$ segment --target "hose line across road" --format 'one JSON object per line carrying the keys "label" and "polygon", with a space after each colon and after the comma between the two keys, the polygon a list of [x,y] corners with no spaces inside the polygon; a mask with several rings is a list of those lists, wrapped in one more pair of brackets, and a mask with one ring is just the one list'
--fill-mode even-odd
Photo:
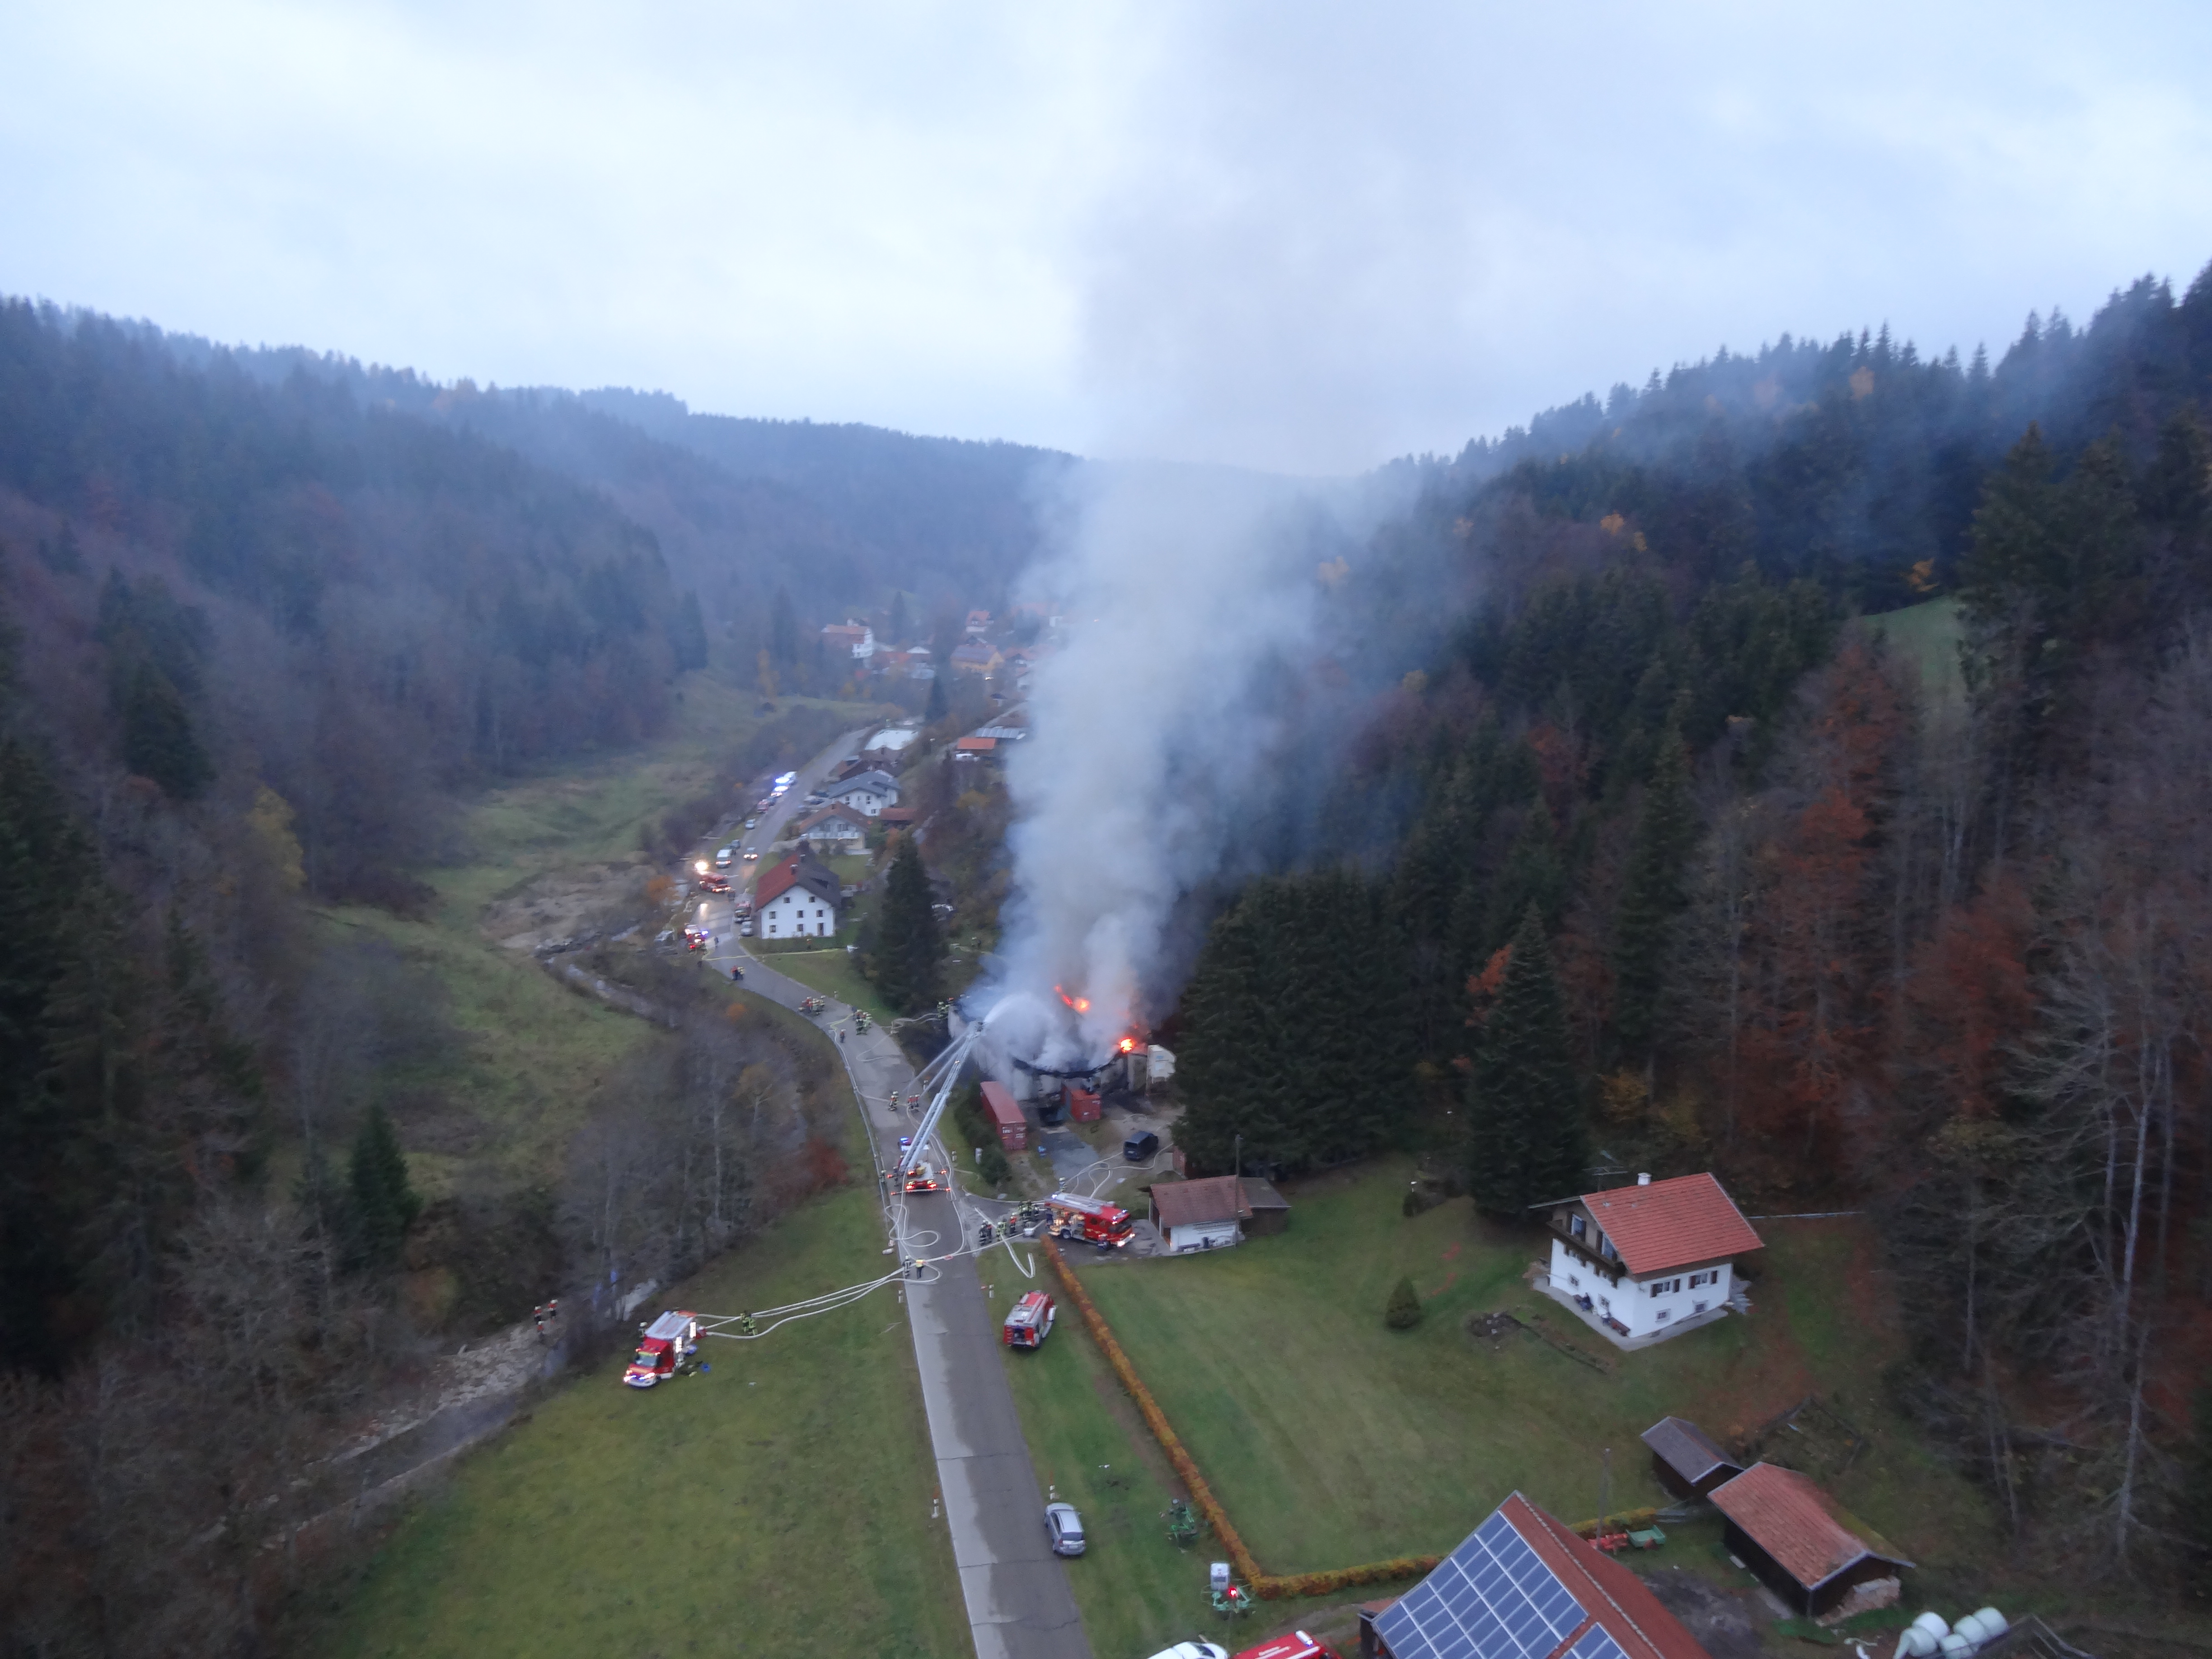
{"label": "hose line across road", "polygon": [[[969,1247],[978,1223],[956,1185],[939,1194],[885,1194],[887,1224],[897,1231],[900,1260],[932,1257],[936,1275],[905,1283],[905,1297],[944,1504],[977,1659],[1092,1659],[1063,1562],[1049,1551],[1042,1516],[1044,1502],[1003,1367],[998,1329]],[[860,1100],[878,1169],[895,1163],[897,1138],[912,1127],[900,1103],[914,1088],[915,1073],[894,1041],[879,1027],[857,1031],[849,1006],[830,1000],[821,1022],[844,1033],[839,1048]],[[746,988],[789,1008],[816,994],[746,952],[734,936],[719,940],[710,959],[723,974],[741,965]]]}

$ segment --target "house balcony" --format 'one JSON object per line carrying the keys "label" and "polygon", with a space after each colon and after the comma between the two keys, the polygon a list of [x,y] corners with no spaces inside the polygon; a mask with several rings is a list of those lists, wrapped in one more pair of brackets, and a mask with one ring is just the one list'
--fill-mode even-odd
{"label": "house balcony", "polygon": [[1605,1259],[1585,1240],[1576,1238],[1559,1225],[1547,1225],[1547,1231],[1553,1239],[1562,1245],[1582,1264],[1608,1285],[1617,1288],[1622,1278],[1622,1268],[1620,1262]]}

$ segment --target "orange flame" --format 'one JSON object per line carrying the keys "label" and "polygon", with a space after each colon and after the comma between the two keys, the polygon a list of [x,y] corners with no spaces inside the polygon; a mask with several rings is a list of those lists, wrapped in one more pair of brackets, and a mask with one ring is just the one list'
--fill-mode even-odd
{"label": "orange flame", "polygon": [[1119,1047],[1121,1053],[1127,1054],[1133,1052],[1135,1046],[1134,1038],[1126,1036],[1120,1040]]}
{"label": "orange flame", "polygon": [[1087,1013],[1091,1006],[1088,999],[1079,997],[1071,997],[1060,985],[1055,985],[1054,988],[1065,1005],[1079,1013]]}

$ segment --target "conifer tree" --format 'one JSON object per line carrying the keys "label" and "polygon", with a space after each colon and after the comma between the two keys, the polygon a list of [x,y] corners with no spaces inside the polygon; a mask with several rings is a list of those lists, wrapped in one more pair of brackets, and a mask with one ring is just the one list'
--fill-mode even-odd
{"label": "conifer tree", "polygon": [[1420,1323],[1425,1311],[1410,1276],[1401,1277],[1391,1291],[1386,1305],[1385,1322],[1389,1328],[1395,1330],[1410,1329]]}
{"label": "conifer tree", "polygon": [[886,1001],[903,1013],[917,1013],[933,1006],[939,999],[939,963],[942,953],[928,877],[914,834],[902,836],[888,875],[874,957],[873,978]]}
{"label": "conifer tree", "polygon": [[924,720],[926,725],[933,725],[945,718],[949,709],[944,687],[943,673],[946,671],[940,666],[932,679],[925,708]]}
{"label": "conifer tree", "polygon": [[132,772],[153,781],[174,799],[191,799],[201,793],[214,777],[214,769],[193,732],[189,714],[175,686],[150,662],[140,662],[131,678],[123,708],[125,763]]}
{"label": "conifer tree", "polygon": [[1687,770],[1678,719],[1668,721],[1636,831],[1616,925],[1614,1027],[1627,1054],[1638,1059],[1648,1055],[1653,1042],[1663,972],[1674,921],[1685,906],[1682,874],[1696,835]]}
{"label": "conifer tree", "polygon": [[1480,1207],[1503,1215],[1519,1215],[1529,1205],[1573,1189],[1587,1166],[1581,1107],[1572,1071],[1565,1013],[1540,912],[1532,902],[1516,934],[1503,986],[1486,1023],[1469,1085],[1470,1190]]}
{"label": "conifer tree", "polygon": [[411,1187],[407,1164],[390,1119],[380,1106],[373,1106],[356,1135],[348,1164],[348,1190],[356,1255],[361,1265],[375,1269],[396,1265],[406,1232],[421,1211],[422,1200]]}
{"label": "conifer tree", "polygon": [[1557,828],[1547,805],[1540,792],[1530,800],[1526,818],[1490,893],[1486,934],[1468,953],[1468,960],[1479,959],[1510,937],[1526,908],[1533,904],[1538,908],[1547,930],[1557,925],[1567,899],[1568,877],[1559,844]]}

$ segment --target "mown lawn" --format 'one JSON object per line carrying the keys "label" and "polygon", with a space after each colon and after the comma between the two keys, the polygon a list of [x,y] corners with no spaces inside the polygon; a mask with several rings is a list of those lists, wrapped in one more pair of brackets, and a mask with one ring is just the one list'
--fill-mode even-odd
{"label": "mown lawn", "polygon": [[[1612,1452],[1611,1508],[1665,1501],[1638,1436],[1662,1414],[1683,1414],[1723,1439],[1752,1428],[1818,1390],[1871,1437],[1872,1446],[1836,1485],[1842,1501],[1941,1577],[1996,1556],[1991,1517],[1977,1492],[1937,1462],[1885,1405],[1880,1376],[1897,1351],[1868,1269],[1868,1236],[1853,1223],[1772,1224],[1753,1318],[1732,1318],[1640,1354],[1620,1355],[1522,1279],[1541,1243],[1474,1218],[1463,1200],[1407,1220],[1400,1212],[1407,1170],[1390,1163],[1297,1191],[1288,1232],[1208,1256],[1088,1266],[1084,1280],[1265,1568],[1282,1573],[1447,1551],[1514,1489],[1571,1522],[1598,1513],[1604,1452]],[[1464,1330],[1468,1315],[1495,1310],[1535,1320],[1613,1366],[1600,1372],[1523,1334],[1492,1350]],[[1424,1324],[1407,1334],[1389,1331],[1381,1317],[1390,1287],[1410,1274],[1427,1307]]]}
{"label": "mown lawn", "polygon": [[[757,1343],[708,1342],[710,1372],[640,1393],[619,1386],[620,1359],[611,1360],[538,1405],[532,1416],[465,1459],[445,1492],[426,1500],[383,1547],[324,1650],[335,1659],[658,1655],[741,1653],[955,1656],[970,1646],[947,1533],[931,1516],[935,1480],[905,1313],[889,1288],[854,1307],[788,1326]],[[859,1185],[805,1206],[667,1297],[668,1304],[721,1312],[787,1303],[877,1274],[881,1266],[878,1210]]]}
{"label": "mown lawn", "polygon": [[[1007,1370],[1040,1482],[1077,1507],[1085,1520],[1089,1550],[1067,1568],[1094,1654],[1100,1659],[1134,1659],[1199,1632],[1237,1649],[1299,1615],[1302,1601],[1271,1602],[1231,1628],[1212,1608],[1206,1593],[1207,1564],[1220,1554],[1208,1534],[1190,1549],[1179,1549],[1168,1540],[1164,1512],[1183,1489],[1064,1298],[1054,1333],[1036,1352],[1006,1353]],[[1022,1291],[1033,1287],[1000,1250],[986,1258],[983,1273],[1002,1315]],[[1048,1263],[1024,1243],[1015,1247],[1037,1267],[1036,1285],[1054,1290]]]}
{"label": "mown lawn", "polygon": [[[896,1017],[878,994],[874,987],[861,975],[842,944],[830,948],[800,951],[762,950],[757,952],[765,965],[816,991],[868,1012],[877,1020],[886,1021]],[[750,946],[758,946],[759,940],[744,941]]]}

